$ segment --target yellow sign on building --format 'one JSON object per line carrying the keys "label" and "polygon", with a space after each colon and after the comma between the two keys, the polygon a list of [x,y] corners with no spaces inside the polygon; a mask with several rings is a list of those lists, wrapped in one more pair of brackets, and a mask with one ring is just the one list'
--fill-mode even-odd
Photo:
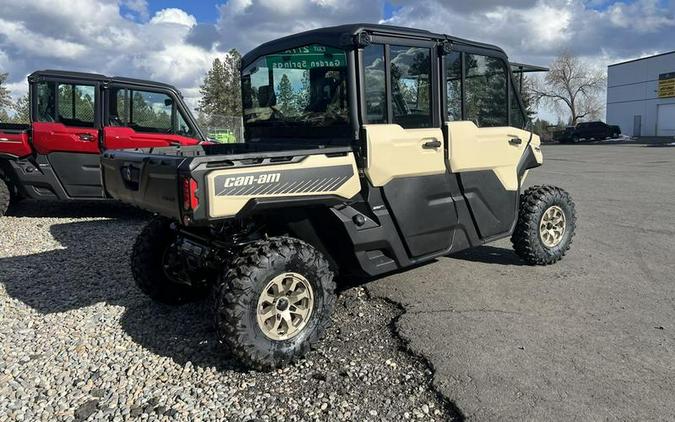
{"label": "yellow sign on building", "polygon": [[671,73],[660,74],[658,84],[658,97],[661,98],[671,97],[675,97],[675,72],[669,72]]}

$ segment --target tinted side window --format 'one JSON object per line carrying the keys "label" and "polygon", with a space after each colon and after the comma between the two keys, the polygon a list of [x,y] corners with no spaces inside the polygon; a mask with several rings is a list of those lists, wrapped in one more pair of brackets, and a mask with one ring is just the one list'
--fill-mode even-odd
{"label": "tinted side window", "polygon": [[182,112],[177,112],[177,123],[176,134],[183,136],[190,137],[196,137],[195,130],[187,123],[187,119],[185,119]]}
{"label": "tinted side window", "polygon": [[456,121],[461,120],[461,53],[459,52],[451,52],[445,56],[446,74],[447,117],[447,121]]}
{"label": "tinted side window", "polygon": [[67,126],[90,127],[94,127],[95,109],[95,87],[88,85],[58,84],[57,93],[57,120]]}
{"label": "tinted side window", "polygon": [[377,45],[373,44],[364,48],[363,53],[363,67],[365,83],[365,103],[367,122],[371,124],[381,123],[385,123],[387,119],[386,94],[385,87],[385,72],[384,49],[383,45]]}
{"label": "tinted side window", "polygon": [[480,127],[508,126],[507,113],[508,109],[507,98],[507,71],[503,61],[497,58],[473,54],[465,54],[465,109],[466,119],[473,121]]}
{"label": "tinted side window", "polygon": [[432,126],[431,103],[431,69],[430,48],[391,46],[390,51],[393,122],[400,125],[404,128],[423,128]]}
{"label": "tinted side window", "polygon": [[172,126],[172,121],[171,117],[172,109],[172,100],[168,95],[160,93],[141,91],[132,91],[131,100],[131,111],[130,126],[141,130],[161,132],[171,132]]}
{"label": "tinted side window", "polygon": [[169,133],[173,132],[172,116],[173,108],[173,101],[168,94],[146,91],[129,90],[122,88],[113,88],[111,91],[111,97],[109,103],[109,124],[113,126],[128,126],[139,132]]}
{"label": "tinted side window", "polygon": [[130,91],[125,89],[119,89],[116,91],[114,103],[110,110],[110,119],[112,125],[126,125],[129,123],[130,103]]}
{"label": "tinted side window", "polygon": [[55,106],[56,102],[55,95],[55,84],[52,82],[40,82],[37,86],[37,121],[42,122],[56,122],[56,113]]}

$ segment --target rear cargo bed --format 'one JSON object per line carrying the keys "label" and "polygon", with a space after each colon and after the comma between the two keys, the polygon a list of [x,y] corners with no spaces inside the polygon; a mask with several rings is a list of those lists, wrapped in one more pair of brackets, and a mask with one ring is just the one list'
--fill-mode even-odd
{"label": "rear cargo bed", "polygon": [[0,153],[8,156],[12,158],[20,158],[29,155],[31,152],[30,139],[30,125],[24,124],[0,123]]}
{"label": "rear cargo bed", "polygon": [[[338,165],[349,170],[344,182],[351,178],[358,178],[351,147],[336,147],[289,150],[289,146],[246,144],[217,144],[182,147],[171,147],[108,151],[103,154],[101,160],[104,185],[109,195],[124,202],[165,216],[183,221],[186,214],[194,221],[203,221],[231,217],[249,201],[260,195],[225,194],[215,191],[216,176],[221,180],[232,172],[239,173],[245,172],[248,179],[253,174],[276,171],[297,174],[314,170],[332,168],[333,161]],[[187,193],[191,179],[195,186],[194,198],[198,206],[194,209],[184,206],[184,184]],[[303,163],[330,160],[330,162],[307,166]],[[277,175],[273,183],[281,183]],[[271,192],[263,196],[267,197],[274,196]],[[301,192],[302,196],[314,192]],[[186,198],[188,205],[191,198]]]}

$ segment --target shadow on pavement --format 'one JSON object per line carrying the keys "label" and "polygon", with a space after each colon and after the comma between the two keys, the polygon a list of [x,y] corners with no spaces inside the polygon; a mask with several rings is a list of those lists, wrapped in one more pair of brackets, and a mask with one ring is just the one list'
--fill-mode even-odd
{"label": "shadow on pavement", "polygon": [[217,339],[206,301],[175,307],[155,303],[144,295],[135,287],[129,266],[129,255],[134,239],[144,224],[145,219],[131,219],[88,221],[50,226],[51,235],[65,248],[21,256],[0,258],[0,282],[4,284],[7,294],[42,314],[60,313],[87,307],[101,302],[125,307],[119,322],[122,328],[135,342],[156,354],[170,358],[182,366],[189,361],[196,366],[233,370],[242,370]]}
{"label": "shadow on pavement", "polygon": [[465,250],[448,256],[451,258],[459,259],[473,262],[477,262],[491,264],[515,266],[523,266],[528,265],[520,259],[512,249],[509,249],[486,245],[479,247]]}
{"label": "shadow on pavement", "polygon": [[7,214],[8,216],[17,217],[48,218],[74,218],[97,217],[120,218],[141,218],[149,216],[149,213],[140,209],[129,206],[113,200],[88,201],[45,201],[24,199],[11,206]]}
{"label": "shadow on pavement", "polygon": [[662,147],[675,146],[675,138],[665,137],[655,137],[633,138],[627,137],[625,138],[621,138],[602,140],[586,140],[575,143],[569,142],[548,141],[543,143],[544,146],[554,145],[567,146],[580,146],[589,145],[593,146],[604,145],[639,145],[651,147]]}

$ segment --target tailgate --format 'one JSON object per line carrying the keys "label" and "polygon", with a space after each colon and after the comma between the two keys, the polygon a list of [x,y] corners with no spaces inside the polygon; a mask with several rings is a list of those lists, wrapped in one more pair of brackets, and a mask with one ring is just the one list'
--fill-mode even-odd
{"label": "tailgate", "polygon": [[208,219],[213,219],[234,217],[253,201],[259,202],[276,203],[281,206],[302,200],[328,198],[334,197],[345,200],[353,197],[362,189],[353,152],[328,153],[327,151],[316,150],[309,152],[296,152],[294,156],[280,157],[273,162],[267,162],[260,165],[226,168],[211,170],[198,166],[192,172],[192,176],[206,185]]}
{"label": "tailgate", "polygon": [[179,156],[153,155],[138,151],[123,151],[119,150],[105,152],[101,159],[102,176],[106,192],[112,197],[127,203],[171,218],[180,219],[181,201],[179,192],[178,169],[184,158]]}
{"label": "tailgate", "polygon": [[8,154],[20,158],[31,154],[30,139],[30,128],[26,125],[0,124],[0,153]]}

